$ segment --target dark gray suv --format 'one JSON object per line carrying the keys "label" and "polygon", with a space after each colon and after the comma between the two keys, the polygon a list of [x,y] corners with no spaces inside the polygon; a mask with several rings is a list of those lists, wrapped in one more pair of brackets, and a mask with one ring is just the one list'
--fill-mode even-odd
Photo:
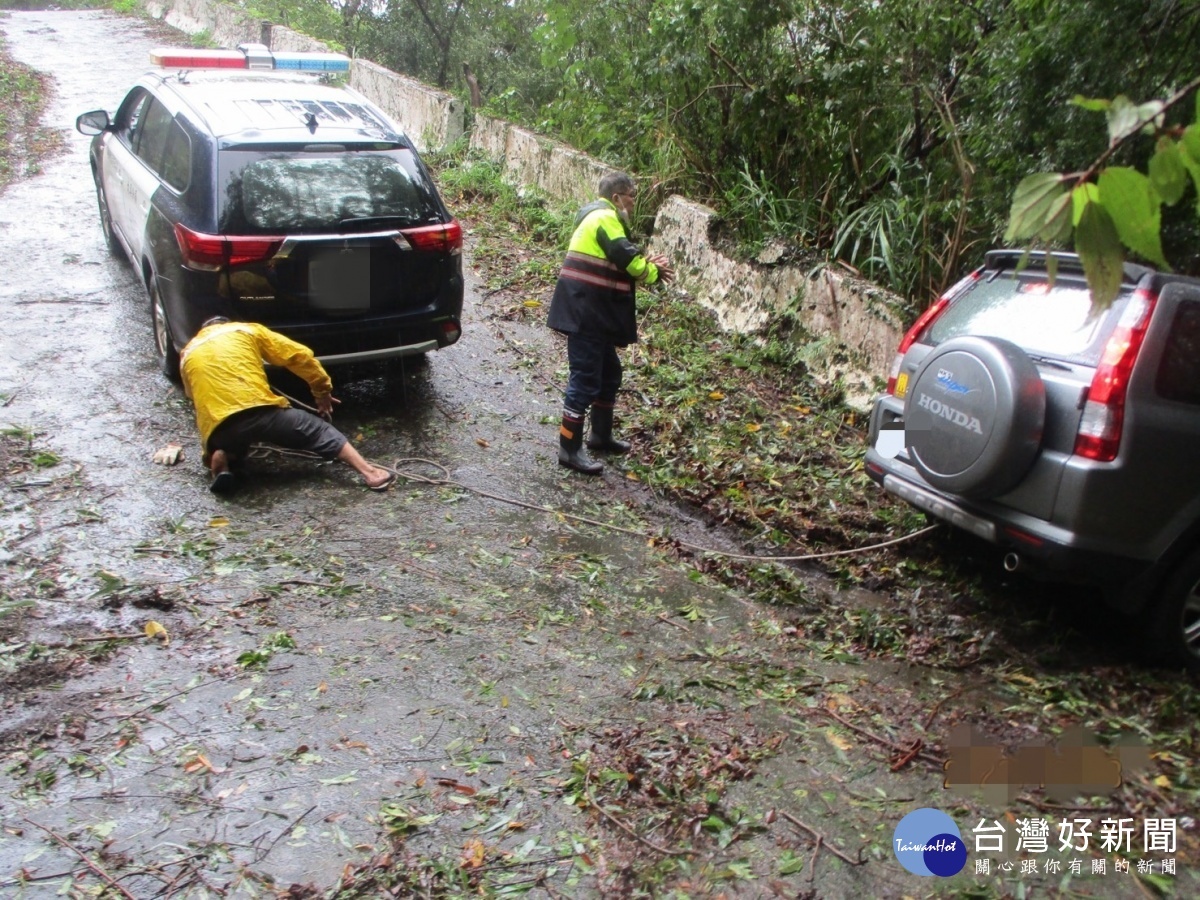
{"label": "dark gray suv", "polygon": [[1059,578],[1100,584],[1114,609],[1137,615],[1158,661],[1200,672],[1200,281],[1126,264],[1121,292],[1109,310],[1094,313],[1079,259],[1071,254],[1032,254],[1022,269],[1020,251],[993,251],[982,266],[940,298],[906,333],[890,374],[887,393],[876,399],[871,417],[867,472],[889,492],[932,515],[1006,549],[1005,567],[1014,570],[1024,564]]}

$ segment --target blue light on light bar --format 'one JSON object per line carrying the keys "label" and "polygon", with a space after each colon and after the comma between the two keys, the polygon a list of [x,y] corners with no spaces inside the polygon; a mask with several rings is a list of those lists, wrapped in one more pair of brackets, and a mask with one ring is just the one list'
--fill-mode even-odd
{"label": "blue light on light bar", "polygon": [[350,64],[349,58],[341,54],[329,53],[285,53],[277,52],[273,54],[276,69],[283,70],[317,71],[322,72],[345,72],[349,70]]}

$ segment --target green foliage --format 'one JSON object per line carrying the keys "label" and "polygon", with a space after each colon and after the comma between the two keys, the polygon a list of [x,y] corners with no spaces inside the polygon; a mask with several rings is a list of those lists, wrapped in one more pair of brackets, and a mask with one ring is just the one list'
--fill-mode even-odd
{"label": "green foliage", "polygon": [[265,669],[276,652],[283,650],[291,650],[296,648],[295,640],[285,632],[278,632],[262,639],[258,648],[241,653],[237,659],[238,664],[247,669]]}
{"label": "green foliage", "polygon": [[5,102],[0,104],[0,191],[15,178],[22,174],[22,163],[28,151],[29,133],[35,126],[47,97],[34,70],[10,58],[0,34],[0,96],[5,97]]}
{"label": "green foliage", "polygon": [[[978,246],[997,244],[1011,221],[1013,188],[1031,170],[1054,173],[1107,152],[1112,139],[1122,143],[1112,165],[1144,173],[1150,189],[1126,175],[1108,179],[1124,196],[1121,214],[1086,213],[1093,257],[1110,242],[1107,220],[1141,257],[1200,271],[1200,229],[1192,219],[1163,209],[1156,219],[1157,201],[1177,205],[1200,176],[1200,129],[1189,134],[1172,125],[1168,91],[1195,72],[1194,36],[1199,12],[1195,3],[1051,0],[893,0],[815,4],[804,0],[622,0],[390,0],[384,3],[254,0],[253,12],[428,82],[468,95],[468,75],[481,89],[485,111],[534,128],[645,176],[648,198],[675,191],[716,206],[751,252],[778,238],[827,257],[839,257],[907,297],[922,299],[956,281]],[[1043,181],[1035,206],[1022,205],[1008,239],[1062,246],[1082,214],[1072,181]],[[1097,111],[1105,116],[1106,129],[1091,128]]]}
{"label": "green foliage", "polygon": [[[1187,195],[1189,173],[1200,199],[1200,78],[1196,78],[1164,101],[1135,104],[1122,94],[1112,101],[1076,98],[1076,106],[1106,115],[1109,146],[1086,171],[1072,175],[1041,173],[1028,176],[1019,184],[1010,209],[1007,240],[1055,243],[1073,237],[1075,249],[1083,260],[1094,305],[1103,308],[1110,304],[1119,291],[1126,250],[1160,268],[1171,269],[1163,245],[1163,206],[1174,207]],[[1107,164],[1113,156],[1145,137],[1145,173],[1133,166]],[[1169,124],[1167,114],[1194,93],[1197,99],[1194,122]]]}

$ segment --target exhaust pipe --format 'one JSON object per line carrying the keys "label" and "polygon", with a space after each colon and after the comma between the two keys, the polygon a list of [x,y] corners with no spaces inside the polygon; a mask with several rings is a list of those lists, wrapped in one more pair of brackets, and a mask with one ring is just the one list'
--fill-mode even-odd
{"label": "exhaust pipe", "polygon": [[1017,571],[1021,564],[1020,558],[1017,553],[1010,552],[1005,555],[1003,561],[1003,569],[1008,572],[1013,572]]}

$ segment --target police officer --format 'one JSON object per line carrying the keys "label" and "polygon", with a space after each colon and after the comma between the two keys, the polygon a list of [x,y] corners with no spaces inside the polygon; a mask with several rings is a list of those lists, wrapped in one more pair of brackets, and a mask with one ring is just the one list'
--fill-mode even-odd
{"label": "police officer", "polygon": [[615,348],[637,342],[635,285],[670,282],[675,273],[662,256],[647,257],[628,239],[629,225],[636,198],[636,185],[629,174],[618,172],[602,176],[598,188],[599,198],[581,209],[575,220],[575,229],[556,284],[547,324],[567,337],[569,375],[560,430],[559,464],[585,474],[601,474],[604,464],[591,459],[583,447],[583,422],[590,406],[591,426],[586,448],[597,452],[627,453],[631,445],[612,436],[614,405],[622,380],[622,366]]}

